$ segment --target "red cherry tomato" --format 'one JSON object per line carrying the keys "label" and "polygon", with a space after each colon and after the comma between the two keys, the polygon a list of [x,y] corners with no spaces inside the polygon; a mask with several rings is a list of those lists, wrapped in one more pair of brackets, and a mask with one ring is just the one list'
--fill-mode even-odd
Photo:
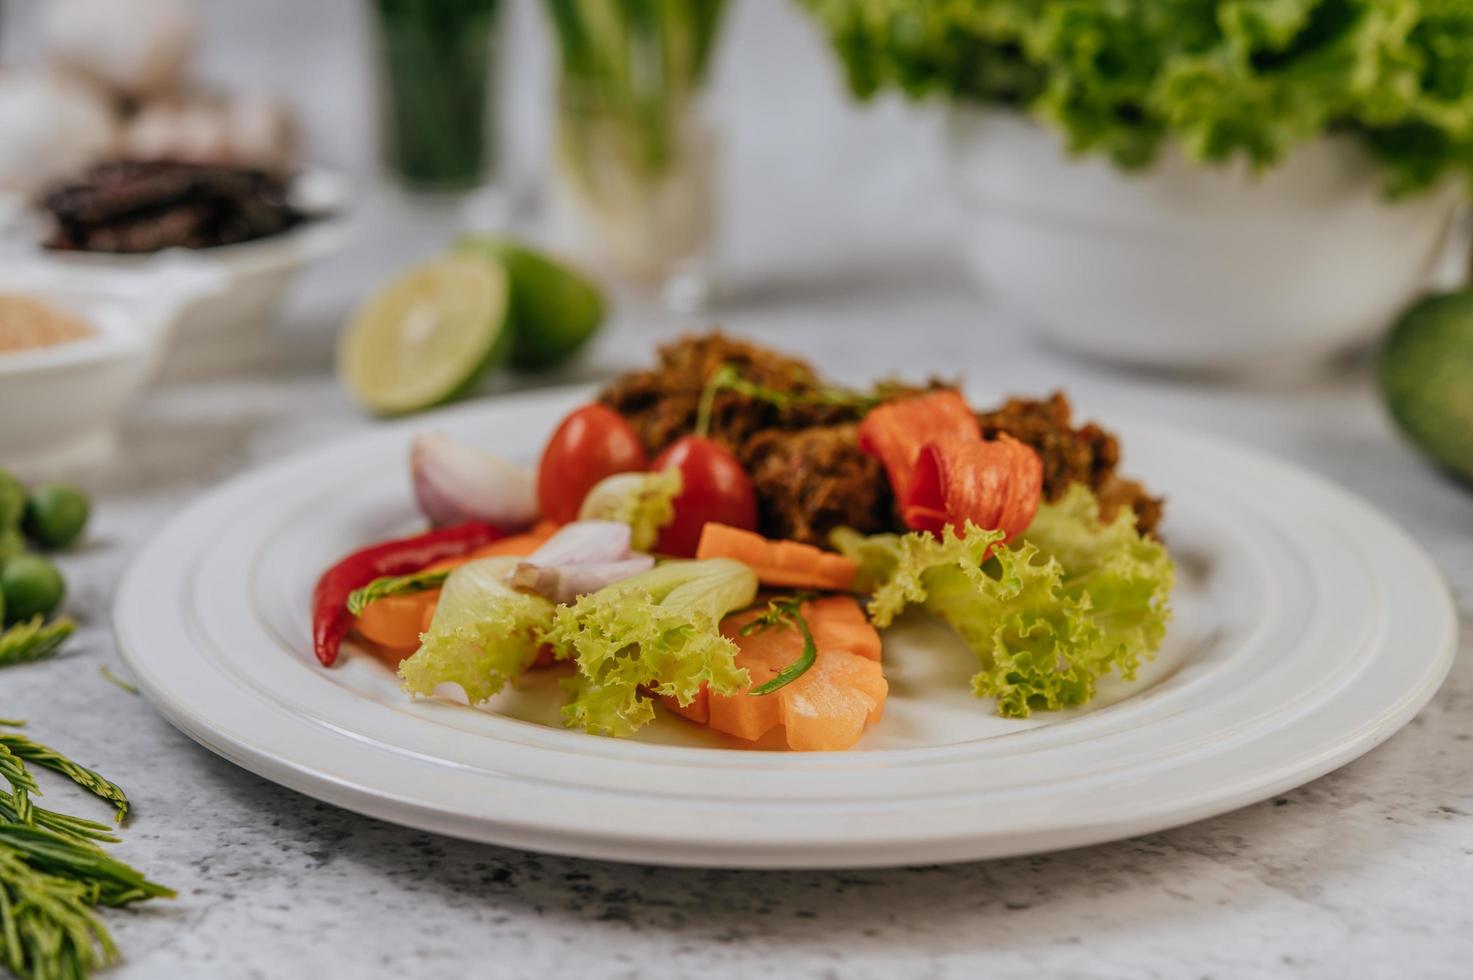
{"label": "red cherry tomato", "polygon": [[755,530],[757,525],[756,499],[750,478],[739,462],[729,451],[710,439],[688,435],[671,445],[656,458],[653,468],[658,471],[673,466],[681,472],[683,484],[681,492],[674,500],[674,520],[661,531],[654,550],[659,553],[687,557],[695,555],[701,532],[705,524],[712,521],[747,530]]}
{"label": "red cherry tomato", "polygon": [[648,469],[648,457],[635,431],[623,417],[605,405],[594,403],[579,408],[564,419],[552,435],[542,455],[537,478],[537,493],[542,516],[557,523],[565,523],[575,520],[587,492],[603,478],[619,473]]}

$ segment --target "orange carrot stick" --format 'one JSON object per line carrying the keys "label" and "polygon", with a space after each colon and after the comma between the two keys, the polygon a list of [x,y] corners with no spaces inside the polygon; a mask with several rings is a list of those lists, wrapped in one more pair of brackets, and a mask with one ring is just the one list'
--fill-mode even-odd
{"label": "orange carrot stick", "polygon": [[857,571],[857,564],[849,558],[794,541],[767,539],[755,533],[709,521],[703,528],[696,555],[697,559],[726,558],[738,560],[750,566],[763,584],[779,587],[842,591],[851,587]]}
{"label": "orange carrot stick", "polygon": [[369,603],[354,623],[354,629],[366,639],[392,650],[412,651],[419,646],[420,635],[439,598],[440,591],[436,589],[421,592],[387,596]]}

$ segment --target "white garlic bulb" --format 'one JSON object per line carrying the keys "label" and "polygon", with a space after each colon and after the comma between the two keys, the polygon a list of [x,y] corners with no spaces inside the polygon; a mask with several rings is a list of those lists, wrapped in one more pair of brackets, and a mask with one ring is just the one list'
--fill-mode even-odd
{"label": "white garlic bulb", "polygon": [[44,51],[50,62],[91,79],[123,96],[139,98],[177,88],[193,52],[197,27],[197,13],[191,0],[50,0],[44,5],[41,26]]}
{"label": "white garlic bulb", "polygon": [[116,120],[110,102],[85,82],[64,76],[19,70],[0,72],[0,182],[0,189],[30,196],[57,179],[72,176],[111,153],[116,139]]}
{"label": "white garlic bulb", "polygon": [[294,128],[289,110],[280,102],[261,96],[242,96],[220,99],[195,94],[182,100],[170,99],[146,103],[126,122],[119,152],[132,159],[165,159],[190,162],[250,166],[270,170],[288,170],[293,162]]}

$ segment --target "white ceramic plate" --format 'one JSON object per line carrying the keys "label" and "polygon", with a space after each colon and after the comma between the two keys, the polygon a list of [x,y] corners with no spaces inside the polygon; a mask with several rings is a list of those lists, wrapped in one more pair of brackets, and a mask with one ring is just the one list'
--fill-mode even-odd
{"label": "white ceramic plate", "polygon": [[503,697],[496,713],[402,697],[387,667],[350,652],[332,671],[316,666],[309,644],[309,598],[318,573],[343,553],[416,525],[405,462],[411,432],[431,426],[510,456],[532,459],[558,418],[587,392],[558,392],[474,405],[302,455],[234,481],[190,508],[143,550],[119,590],[114,617],[120,649],[144,691],[173,723],[210,749],[273,781],[352,810],[427,830],[535,850],[664,864],[777,867],[862,866],[972,859],[1068,847],[1148,832],[1228,811],[1306,782],[1366,752],[1408,721],[1435,691],[1452,661],[1455,622],[1448,593],[1430,562],[1399,530],[1344,492],[1281,462],[1204,438],[1104,414],[1123,434],[1131,468],[1171,498],[1165,531],[1181,571],[1174,622],[1161,655],[1135,684],[1111,683],[1090,710],[1003,721],[968,695],[971,656],[944,630],[922,621],[904,623],[887,636],[886,671],[893,687],[884,718],[851,753],[812,754],[742,750],[676,718],[664,719],[632,741],[600,738],[556,727],[556,696],[546,675]]}

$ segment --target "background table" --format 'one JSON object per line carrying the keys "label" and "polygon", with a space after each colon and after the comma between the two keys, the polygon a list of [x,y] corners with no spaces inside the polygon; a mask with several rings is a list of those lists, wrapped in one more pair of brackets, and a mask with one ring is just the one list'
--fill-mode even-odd
{"label": "background table", "polygon": [[[349,307],[383,274],[438,247],[459,221],[455,209],[406,200],[372,182],[363,24],[357,4],[208,4],[207,69],[215,77],[275,85],[303,103],[315,155],[359,173],[363,190],[351,247],[301,284],[280,327],[282,365],[227,380],[169,385],[150,394],[127,425],[121,460],[89,481],[98,507],[87,547],[63,560],[82,630],[67,657],[0,674],[0,713],[31,717],[33,732],[122,782],[138,805],[120,853],[182,892],[178,901],[109,917],[128,959],[118,977],[534,976],[676,975],[1093,977],[1468,976],[1473,945],[1473,497],[1428,470],[1391,432],[1359,361],[1296,382],[1222,384],[1116,372],[1041,349],[1013,335],[974,293],[947,245],[951,214],[941,183],[935,119],[889,103],[864,113],[847,106],[815,32],[778,0],[745,0],[736,11],[721,67],[718,103],[728,119],[724,325],[733,331],[801,353],[839,377],[858,381],[878,373],[960,375],[1026,393],[1066,387],[1084,412],[1143,411],[1258,446],[1342,482],[1399,521],[1430,551],[1450,580],[1464,621],[1460,657],[1439,696],[1402,734],[1348,768],[1267,803],[1180,830],[1073,852],[960,866],[846,873],[760,873],[649,869],[553,858],[434,837],[341,812],[258,779],[193,745],[146,705],[98,676],[103,663],[121,671],[109,630],[110,595],[131,554],[185,502],[233,473],[371,426],[339,393],[329,371],[332,335]],[[546,83],[533,9],[525,2],[512,8],[518,72],[509,115],[519,181],[534,176],[545,131],[538,103]],[[582,364],[554,378],[523,379],[501,387],[591,378],[638,363],[682,325],[626,306]]]}

